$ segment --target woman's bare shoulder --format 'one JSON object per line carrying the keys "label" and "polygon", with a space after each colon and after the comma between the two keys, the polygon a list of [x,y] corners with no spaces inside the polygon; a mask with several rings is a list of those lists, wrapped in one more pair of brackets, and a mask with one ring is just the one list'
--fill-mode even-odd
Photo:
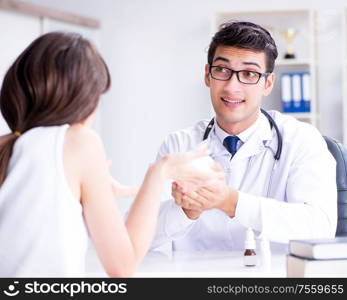
{"label": "woman's bare shoulder", "polygon": [[101,139],[98,135],[92,128],[78,124],[74,124],[69,127],[66,133],[64,145],[64,163],[65,173],[69,184],[76,198],[80,199],[81,188],[81,184],[89,180],[88,178],[93,174],[100,174],[99,166],[105,166],[106,157]]}
{"label": "woman's bare shoulder", "polygon": [[91,171],[98,168],[98,165],[103,165],[106,160],[106,156],[101,138],[99,136],[92,128],[82,125],[76,124],[70,126],[67,131],[65,139],[64,150],[64,156],[67,170],[71,168],[81,174],[87,171]]}
{"label": "woman's bare shoulder", "polygon": [[87,153],[85,154],[90,154],[96,151],[100,151],[103,147],[101,139],[97,133],[90,127],[78,124],[74,124],[69,127],[66,134],[66,139],[65,144],[67,148],[74,152],[78,152],[80,154]]}

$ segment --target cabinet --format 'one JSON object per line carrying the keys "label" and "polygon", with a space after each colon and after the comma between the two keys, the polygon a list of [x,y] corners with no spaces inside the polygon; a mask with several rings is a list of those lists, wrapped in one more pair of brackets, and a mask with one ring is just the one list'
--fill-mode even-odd
{"label": "cabinet", "polygon": [[[6,30],[2,30],[0,40],[1,57],[0,64],[0,84],[2,84],[3,77],[9,67],[22,51],[36,38],[42,34],[52,31],[62,30],[63,31],[73,31],[81,34],[98,45],[98,34],[100,25],[98,21],[93,19],[83,17],[47,8],[41,6],[14,0],[0,0],[0,28],[6,28]],[[9,128],[0,114],[0,136],[9,133]],[[97,131],[100,126],[100,118],[98,112],[95,124]]]}
{"label": "cabinet", "polygon": [[[299,88],[295,85],[296,90],[300,91],[300,100],[306,98],[309,109],[288,109],[292,111],[296,110],[301,112],[285,112],[300,120],[310,123],[318,127],[319,123],[317,99],[316,94],[316,42],[315,15],[313,10],[307,9],[301,10],[265,11],[218,12],[214,15],[212,24],[213,34],[217,31],[220,24],[231,20],[244,21],[249,21],[260,25],[265,28],[270,32],[276,43],[278,51],[278,57],[275,63],[275,70],[276,78],[274,87],[272,93],[268,96],[263,98],[262,107],[268,110],[273,109],[284,112],[282,101],[283,91],[282,76],[286,74],[292,75],[299,74],[300,82]],[[288,45],[283,33],[289,29],[294,29],[296,33],[292,43],[295,55],[295,58],[284,58]],[[291,84],[288,88],[293,96],[293,80],[290,80]],[[303,74],[308,74],[303,84]],[[291,105],[295,107],[293,99]]]}

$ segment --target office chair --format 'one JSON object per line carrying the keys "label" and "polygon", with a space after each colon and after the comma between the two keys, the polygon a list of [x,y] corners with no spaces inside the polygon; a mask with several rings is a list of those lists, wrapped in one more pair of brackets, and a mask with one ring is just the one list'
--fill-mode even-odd
{"label": "office chair", "polygon": [[329,150],[334,157],[337,163],[336,168],[336,177],[338,200],[338,221],[337,225],[336,236],[347,236],[347,150],[341,143],[334,139],[326,136],[323,136],[327,144]]}

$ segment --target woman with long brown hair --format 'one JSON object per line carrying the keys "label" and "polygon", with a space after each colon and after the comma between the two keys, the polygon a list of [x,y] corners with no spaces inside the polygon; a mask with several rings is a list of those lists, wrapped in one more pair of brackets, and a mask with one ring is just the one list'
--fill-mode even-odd
{"label": "woman with long brown hair", "polygon": [[[97,107],[100,95],[108,90],[111,81],[107,66],[93,45],[78,34],[53,32],[46,34],[33,41],[16,60],[6,73],[0,93],[0,106],[2,114],[12,132],[0,139],[0,277],[61,277],[84,276],[88,234],[92,240],[108,276],[131,276],[148,249],[155,228],[161,190],[166,179],[185,180],[198,182],[223,177],[222,172],[207,155],[206,150],[174,154],[161,159],[149,167],[125,223],[114,200],[114,196],[109,178],[108,165],[101,140],[89,125]],[[196,162],[201,158],[210,162],[210,170],[198,168]]]}

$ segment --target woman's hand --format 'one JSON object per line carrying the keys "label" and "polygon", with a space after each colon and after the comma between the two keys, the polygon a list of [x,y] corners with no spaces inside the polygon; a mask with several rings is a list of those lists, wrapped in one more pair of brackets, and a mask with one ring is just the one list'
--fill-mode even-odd
{"label": "woman's hand", "polygon": [[220,179],[224,180],[224,173],[222,169],[212,158],[208,156],[208,151],[205,143],[197,147],[194,151],[181,153],[177,153],[171,154],[163,158],[165,164],[165,168],[168,178],[172,179],[179,182],[182,181],[191,183],[198,186],[202,185],[206,182],[212,181]]}

